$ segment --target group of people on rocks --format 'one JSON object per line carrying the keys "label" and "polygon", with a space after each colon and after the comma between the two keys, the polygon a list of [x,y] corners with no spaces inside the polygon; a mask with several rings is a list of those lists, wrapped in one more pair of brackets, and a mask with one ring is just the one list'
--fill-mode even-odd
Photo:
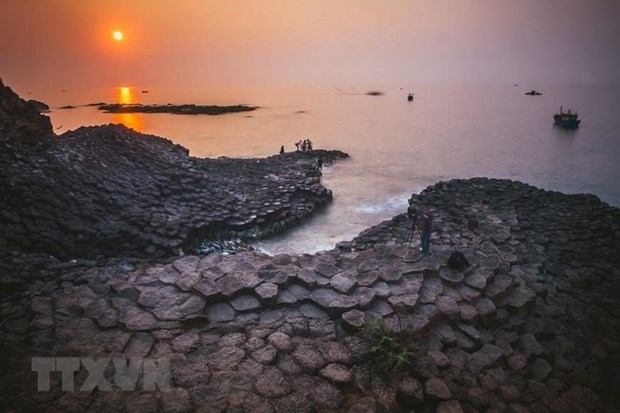
{"label": "group of people on rocks", "polygon": [[297,151],[309,151],[313,150],[313,148],[312,143],[310,139],[304,139],[306,140],[301,140],[295,143],[295,145],[297,149]]}
{"label": "group of people on rocks", "polygon": [[[313,145],[311,140],[309,139],[304,139],[303,141],[301,140],[295,143],[296,149],[296,151],[304,151],[302,152],[308,151],[312,151],[313,149]],[[282,145],[280,149],[280,154],[282,154],[285,152],[284,145]]]}

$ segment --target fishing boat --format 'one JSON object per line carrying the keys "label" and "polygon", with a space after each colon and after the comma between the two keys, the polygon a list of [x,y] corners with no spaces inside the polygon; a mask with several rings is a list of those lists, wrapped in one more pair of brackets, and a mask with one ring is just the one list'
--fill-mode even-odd
{"label": "fishing boat", "polygon": [[538,91],[534,90],[532,90],[530,91],[525,93],[525,95],[537,96],[542,95],[542,93]]}
{"label": "fishing boat", "polygon": [[413,101],[414,96],[413,93],[409,93],[408,97],[407,98],[408,101]]}
{"label": "fishing boat", "polygon": [[578,128],[581,121],[580,119],[579,121],[577,112],[572,113],[570,109],[566,112],[563,111],[563,107],[560,107],[560,112],[555,114],[553,118],[556,124],[563,127],[570,128]]}

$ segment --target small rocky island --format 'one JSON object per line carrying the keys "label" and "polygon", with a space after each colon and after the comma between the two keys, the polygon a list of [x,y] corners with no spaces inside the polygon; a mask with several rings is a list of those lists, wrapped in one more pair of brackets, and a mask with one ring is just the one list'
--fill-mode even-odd
{"label": "small rocky island", "polygon": [[163,105],[124,104],[119,103],[107,104],[98,105],[98,109],[110,113],[164,113],[186,115],[220,115],[230,113],[253,111],[258,107],[243,105],[222,106],[216,105],[201,105],[189,104],[175,105],[171,104]]}
{"label": "small rocky island", "polygon": [[[195,254],[196,247],[204,240],[231,237],[248,239],[281,230],[302,220],[332,198],[314,164],[317,156],[334,161],[346,156],[340,152],[312,151],[279,155],[264,159],[199,159],[188,156],[187,150],[164,139],[138,133],[118,125],[82,128],[56,137],[47,118],[0,83],[0,406],[9,411],[254,412],[617,412],[620,407],[620,302],[620,211],[591,195],[566,195],[507,180],[480,178],[440,182],[411,197],[409,209],[329,251],[315,254],[269,256],[255,252]],[[166,385],[147,391],[141,378],[134,391],[124,391],[112,365],[93,389],[88,368],[75,369],[73,388],[89,391],[66,391],[60,372],[51,373],[50,390],[37,391],[38,377],[32,366],[32,357],[114,358],[167,361],[171,371]],[[421,255],[417,235],[408,243],[413,216],[423,202],[432,204],[437,218],[430,255]]]}

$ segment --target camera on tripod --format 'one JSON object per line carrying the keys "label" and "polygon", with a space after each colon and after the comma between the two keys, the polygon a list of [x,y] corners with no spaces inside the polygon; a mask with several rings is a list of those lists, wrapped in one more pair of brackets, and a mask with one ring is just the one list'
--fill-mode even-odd
{"label": "camera on tripod", "polygon": [[407,213],[408,217],[412,219],[412,223],[407,236],[406,242],[409,246],[417,229],[418,213],[417,209],[413,206],[409,206]]}
{"label": "camera on tripod", "polygon": [[418,222],[418,215],[420,215],[420,214],[417,209],[414,205],[409,205],[409,207],[407,209],[407,216],[412,219],[413,219],[413,224],[412,226],[414,229]]}

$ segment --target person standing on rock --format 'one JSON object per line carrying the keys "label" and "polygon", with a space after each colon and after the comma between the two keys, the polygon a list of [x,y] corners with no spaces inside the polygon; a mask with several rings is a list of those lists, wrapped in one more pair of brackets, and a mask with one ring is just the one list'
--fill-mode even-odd
{"label": "person standing on rock", "polygon": [[419,221],[419,224],[422,232],[421,237],[421,249],[423,254],[431,255],[430,248],[430,240],[431,236],[433,219],[433,215],[431,211],[430,205],[425,204]]}

